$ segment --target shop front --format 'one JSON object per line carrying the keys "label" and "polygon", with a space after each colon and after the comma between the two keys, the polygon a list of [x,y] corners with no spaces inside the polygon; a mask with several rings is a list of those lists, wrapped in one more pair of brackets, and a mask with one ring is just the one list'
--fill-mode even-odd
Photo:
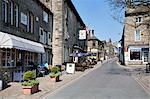
{"label": "shop front", "polygon": [[41,54],[45,53],[44,47],[39,43],[19,37],[9,34],[2,32],[0,32],[0,64],[1,70],[5,71],[9,75],[10,81],[21,81],[23,77],[23,73],[28,70],[33,70],[35,65],[37,64],[38,60],[38,55]]}
{"label": "shop front", "polygon": [[141,65],[149,63],[148,62],[148,56],[149,50],[148,46],[130,46],[128,52],[129,60],[128,58],[129,62],[129,66],[130,64],[133,65]]}

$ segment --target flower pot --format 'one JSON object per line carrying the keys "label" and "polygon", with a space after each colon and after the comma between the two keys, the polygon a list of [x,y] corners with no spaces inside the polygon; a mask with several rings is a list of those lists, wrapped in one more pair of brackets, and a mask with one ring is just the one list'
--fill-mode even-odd
{"label": "flower pot", "polygon": [[29,95],[35,93],[39,91],[39,84],[32,86],[23,86],[23,94],[25,95]]}
{"label": "flower pot", "polygon": [[55,77],[50,77],[51,81],[54,82],[58,82],[59,80],[59,76]]}

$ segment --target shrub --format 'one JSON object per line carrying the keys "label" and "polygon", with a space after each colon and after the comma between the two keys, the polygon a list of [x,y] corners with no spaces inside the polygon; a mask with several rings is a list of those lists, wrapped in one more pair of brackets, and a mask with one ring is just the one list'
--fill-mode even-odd
{"label": "shrub", "polygon": [[37,84],[38,84],[40,83],[36,80],[28,80],[30,81],[25,81],[21,84],[24,86],[33,86]]}
{"label": "shrub", "polygon": [[53,78],[61,75],[61,72],[56,72],[58,73],[52,73],[51,72],[50,77]]}
{"label": "shrub", "polygon": [[55,66],[51,68],[51,72],[50,77],[53,78],[61,75],[60,68],[56,66]]}
{"label": "shrub", "polygon": [[33,86],[37,84],[38,84],[40,83],[36,80],[36,76],[35,73],[31,71],[27,71],[26,73],[25,71],[23,78],[24,82],[21,84],[24,86]]}
{"label": "shrub", "polygon": [[56,66],[55,66],[51,68],[51,73],[57,74],[56,73],[60,72],[60,68]]}
{"label": "shrub", "polygon": [[36,79],[36,74],[35,73],[31,71],[28,71],[24,73],[23,80],[26,81],[32,80]]}

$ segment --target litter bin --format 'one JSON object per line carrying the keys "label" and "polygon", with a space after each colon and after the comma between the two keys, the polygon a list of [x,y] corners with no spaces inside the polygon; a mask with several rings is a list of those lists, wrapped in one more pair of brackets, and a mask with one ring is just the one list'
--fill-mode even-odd
{"label": "litter bin", "polygon": [[61,65],[57,65],[55,66],[59,67],[60,71],[61,72],[62,72],[61,69]]}

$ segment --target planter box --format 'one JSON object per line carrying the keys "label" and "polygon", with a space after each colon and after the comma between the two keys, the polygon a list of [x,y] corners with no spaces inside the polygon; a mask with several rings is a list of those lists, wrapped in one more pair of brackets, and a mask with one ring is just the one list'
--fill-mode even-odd
{"label": "planter box", "polygon": [[59,76],[55,77],[50,77],[51,82],[58,82],[59,80]]}
{"label": "planter box", "polygon": [[39,84],[32,86],[23,86],[23,94],[25,95],[29,95],[35,93],[39,91]]}

